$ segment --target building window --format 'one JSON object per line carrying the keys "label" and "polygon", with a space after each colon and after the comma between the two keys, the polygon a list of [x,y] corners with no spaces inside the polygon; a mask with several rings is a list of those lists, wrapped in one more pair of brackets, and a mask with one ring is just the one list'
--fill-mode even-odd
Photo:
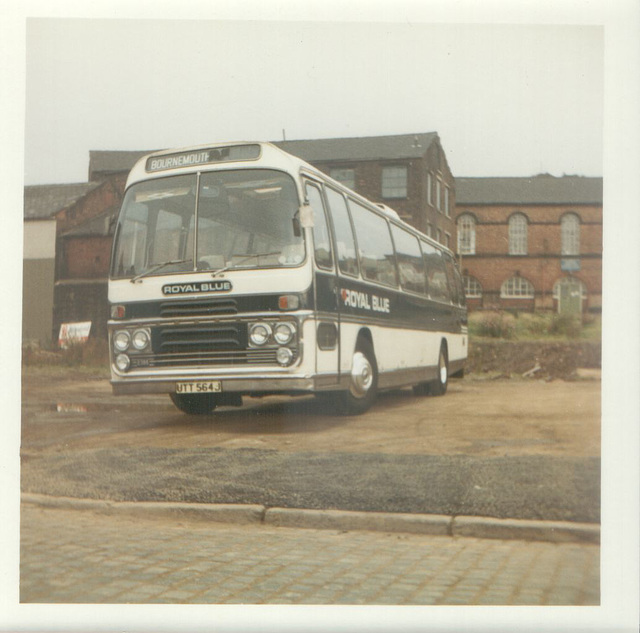
{"label": "building window", "polygon": [[561,220],[561,251],[562,255],[570,255],[575,256],[580,254],[580,221],[578,216],[573,213],[568,213],[563,216]]}
{"label": "building window", "polygon": [[440,212],[442,208],[441,201],[441,183],[440,179],[436,179],[436,207]]}
{"label": "building window", "polygon": [[521,277],[517,276],[509,279],[504,282],[501,287],[500,297],[503,298],[530,299],[534,298],[534,289],[532,284],[527,280]]}
{"label": "building window", "polygon": [[444,207],[445,215],[450,218],[450,200],[449,196],[450,194],[449,187],[445,185],[444,190]]}
{"label": "building window", "polygon": [[527,255],[527,244],[528,222],[525,215],[520,213],[516,213],[509,218],[508,235],[509,233],[509,255]]}
{"label": "building window", "polygon": [[433,206],[432,182],[432,176],[430,172],[428,172],[427,175],[427,201],[429,205]]}
{"label": "building window", "polygon": [[436,239],[438,243],[442,243],[442,233],[440,229],[437,229],[436,232]]}
{"label": "building window", "polygon": [[392,167],[383,167],[382,174],[382,198],[407,198],[407,168],[403,166],[394,166]]}
{"label": "building window", "polygon": [[339,182],[345,186],[351,189],[355,189],[355,170],[346,168],[336,168],[330,170],[330,177]]}
{"label": "building window", "polygon": [[476,235],[476,225],[474,217],[467,213],[458,216],[457,224],[458,253],[462,255],[474,255],[476,251],[475,241]]}
{"label": "building window", "polygon": [[482,286],[476,278],[471,276],[465,275],[463,278],[465,296],[468,298],[482,298]]}
{"label": "building window", "polygon": [[444,245],[448,248],[450,248],[450,244],[451,238],[450,234],[447,232],[445,232],[445,240]]}

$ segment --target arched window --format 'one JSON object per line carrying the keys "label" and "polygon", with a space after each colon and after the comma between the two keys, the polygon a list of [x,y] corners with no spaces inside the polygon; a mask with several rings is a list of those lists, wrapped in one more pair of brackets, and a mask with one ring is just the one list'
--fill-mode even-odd
{"label": "arched window", "polygon": [[464,255],[471,255],[475,254],[475,239],[476,235],[475,226],[476,224],[475,219],[471,214],[465,213],[458,217],[457,222],[457,231],[458,253]]}
{"label": "arched window", "polygon": [[465,296],[468,298],[482,298],[482,287],[480,283],[476,278],[471,276],[465,275],[463,278]]}
{"label": "arched window", "polygon": [[524,278],[517,276],[507,280],[502,284],[501,289],[500,297],[504,298],[529,299],[534,298],[534,289],[532,284]]}
{"label": "arched window", "polygon": [[555,281],[553,288],[553,299],[560,299],[561,290],[561,286],[579,287],[581,296],[583,300],[587,298],[587,291],[586,287],[584,283],[578,279],[574,277],[564,277]]}
{"label": "arched window", "polygon": [[579,255],[580,251],[580,219],[575,213],[566,213],[561,220],[561,251],[562,255]]}
{"label": "arched window", "polygon": [[527,255],[527,243],[528,223],[527,218],[524,214],[516,213],[509,218],[509,225],[508,229],[509,233],[509,255]]}

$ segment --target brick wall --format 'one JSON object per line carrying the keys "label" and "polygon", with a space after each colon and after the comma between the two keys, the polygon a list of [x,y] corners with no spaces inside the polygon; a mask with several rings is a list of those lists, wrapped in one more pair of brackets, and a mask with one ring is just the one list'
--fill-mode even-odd
{"label": "brick wall", "polygon": [[[468,212],[476,219],[476,254],[461,256],[461,267],[464,274],[475,277],[483,287],[482,301],[471,300],[468,307],[496,307],[527,310],[536,309],[556,309],[557,305],[552,296],[553,287],[556,281],[570,274],[561,269],[561,218],[566,212],[574,213],[580,217],[580,256],[572,259],[579,259],[580,269],[571,274],[586,286],[587,299],[583,304],[584,309],[596,310],[601,308],[602,282],[602,208],[597,206],[502,206],[466,206],[456,210],[456,217]],[[508,219],[515,212],[524,213],[529,221],[527,229],[527,255],[508,255]],[[513,276],[523,277],[533,284],[535,292],[535,302],[528,299],[500,299],[500,289],[503,282]]]}
{"label": "brick wall", "polygon": [[78,236],[76,237],[66,237],[64,241],[64,278],[69,279],[104,278],[108,277],[111,252],[112,236]]}
{"label": "brick wall", "polygon": [[[456,232],[454,219],[455,199],[455,182],[447,163],[444,152],[438,143],[434,142],[430,145],[423,158],[391,161],[387,160],[369,161],[329,161],[313,163],[316,167],[329,175],[332,169],[353,169],[355,177],[355,191],[372,201],[382,203],[394,209],[406,221],[425,233],[429,224],[433,227],[433,237],[436,238],[436,231],[440,229],[443,243],[446,232],[450,237],[450,248],[454,249]],[[408,177],[406,198],[394,198],[386,199],[382,197],[382,171],[384,166],[406,166]],[[439,177],[442,182],[440,212],[435,203],[435,183]],[[432,204],[428,202],[427,189],[427,172],[431,172],[434,199]],[[444,213],[444,186],[449,187],[449,199],[450,217]]]}

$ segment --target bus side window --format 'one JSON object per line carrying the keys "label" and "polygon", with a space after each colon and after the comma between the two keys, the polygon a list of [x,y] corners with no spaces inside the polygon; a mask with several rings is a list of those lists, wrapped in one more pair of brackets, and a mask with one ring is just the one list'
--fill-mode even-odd
{"label": "bus side window", "polygon": [[454,260],[451,256],[447,254],[446,259],[447,274],[448,274],[450,286],[453,296],[453,302],[459,305],[465,305],[465,300],[464,289],[462,283],[461,277]]}
{"label": "bus side window", "polygon": [[325,189],[326,193],[333,225],[337,248],[337,256],[339,269],[343,274],[358,277],[358,262],[356,256],[356,249],[353,231],[346,202],[343,196],[333,189],[326,187]]}
{"label": "bus side window", "polygon": [[422,242],[423,251],[427,272],[428,293],[430,298],[439,301],[450,302],[450,294],[447,279],[446,269],[441,251],[432,246],[426,242]]}
{"label": "bus side window", "polygon": [[391,229],[395,247],[401,284],[404,289],[423,294],[426,294],[426,278],[424,260],[423,260],[418,238],[396,225],[392,225]]}
{"label": "bus side window", "polygon": [[448,254],[443,254],[447,276],[448,284],[450,291],[451,297],[451,301],[455,304],[459,304],[459,298],[458,287],[456,283],[455,272],[455,265],[452,259]]}
{"label": "bus side window", "polygon": [[367,280],[391,286],[398,286],[395,262],[395,253],[388,224],[385,218],[350,199],[349,203],[357,236],[362,276]]}
{"label": "bus side window", "polygon": [[321,193],[318,187],[307,182],[306,187],[306,195],[310,203],[314,213],[314,229],[313,227],[315,261],[320,268],[331,269],[333,265],[333,261],[330,236],[326,215]]}

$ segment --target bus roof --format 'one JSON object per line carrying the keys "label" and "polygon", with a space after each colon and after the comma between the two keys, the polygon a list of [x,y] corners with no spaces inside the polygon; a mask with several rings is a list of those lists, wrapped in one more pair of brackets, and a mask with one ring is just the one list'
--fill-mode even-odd
{"label": "bus roof", "polygon": [[349,189],[312,165],[268,142],[254,141],[239,141],[233,142],[207,144],[153,152],[140,158],[131,170],[126,183],[127,187],[135,183],[172,174],[186,174],[206,170],[214,170],[223,165],[227,168],[264,168],[279,169],[297,174],[302,170],[315,175],[349,191],[350,195],[371,205],[396,223],[419,235],[424,240],[441,250],[452,253],[448,248],[404,221],[395,210],[382,203],[376,203]]}

